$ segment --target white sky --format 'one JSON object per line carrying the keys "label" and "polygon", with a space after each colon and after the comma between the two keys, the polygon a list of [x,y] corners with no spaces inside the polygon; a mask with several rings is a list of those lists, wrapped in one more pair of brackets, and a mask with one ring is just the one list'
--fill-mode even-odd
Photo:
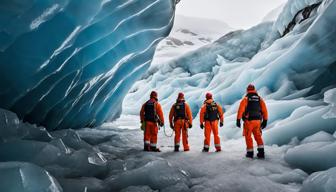
{"label": "white sky", "polygon": [[205,18],[213,18],[218,20],[223,21],[228,24],[232,27],[238,29],[245,29],[253,26],[259,23],[265,15],[275,8],[288,1],[286,0],[182,0],[177,6],[177,14],[188,16],[198,17]]}

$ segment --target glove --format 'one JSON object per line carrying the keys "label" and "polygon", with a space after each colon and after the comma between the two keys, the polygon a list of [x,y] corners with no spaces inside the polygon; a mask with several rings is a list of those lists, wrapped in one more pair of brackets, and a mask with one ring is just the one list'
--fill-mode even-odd
{"label": "glove", "polygon": [[174,127],[172,123],[170,125],[171,130],[172,129],[174,129]]}
{"label": "glove", "polygon": [[161,127],[163,127],[164,124],[162,122],[158,122],[158,125]]}
{"label": "glove", "polygon": [[141,121],[141,127],[140,127],[143,132],[145,129],[145,122]]}
{"label": "glove", "polygon": [[241,120],[239,119],[237,119],[236,124],[237,127],[241,128]]}
{"label": "glove", "polygon": [[193,128],[192,127],[192,124],[189,124],[189,129]]}
{"label": "glove", "polygon": [[220,127],[223,127],[224,123],[223,125],[223,122],[220,122]]}
{"label": "glove", "polygon": [[267,120],[263,120],[261,124],[261,128],[263,129],[266,128],[267,124]]}
{"label": "glove", "polygon": [[203,129],[204,127],[203,122],[201,125],[200,123],[200,128]]}

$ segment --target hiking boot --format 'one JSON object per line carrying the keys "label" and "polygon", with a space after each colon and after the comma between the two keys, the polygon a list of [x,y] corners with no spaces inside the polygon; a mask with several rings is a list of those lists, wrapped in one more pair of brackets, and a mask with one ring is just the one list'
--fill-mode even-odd
{"label": "hiking boot", "polygon": [[148,144],[144,144],[144,151],[150,151],[150,146]]}
{"label": "hiking boot", "polygon": [[258,157],[260,159],[264,159],[265,157],[264,148],[258,148],[257,158]]}
{"label": "hiking boot", "polygon": [[209,152],[209,148],[205,148],[205,146],[202,151],[203,152]]}
{"label": "hiking boot", "polygon": [[174,151],[175,152],[179,152],[179,146],[175,146]]}
{"label": "hiking boot", "polygon": [[155,152],[161,152],[159,148],[155,147],[150,147],[150,151]]}
{"label": "hiking boot", "polygon": [[253,158],[254,154],[254,152],[253,151],[249,151],[246,153],[246,157],[249,158]]}

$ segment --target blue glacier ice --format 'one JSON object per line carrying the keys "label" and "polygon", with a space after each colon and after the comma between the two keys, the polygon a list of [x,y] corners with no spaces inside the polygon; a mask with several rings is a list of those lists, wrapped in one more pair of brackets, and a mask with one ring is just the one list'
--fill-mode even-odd
{"label": "blue glacier ice", "polygon": [[0,3],[0,107],[13,111],[26,121],[45,126],[49,129],[75,128],[98,125],[109,119],[115,119],[120,113],[123,98],[136,80],[148,69],[157,44],[163,38],[169,34],[173,24],[175,9],[175,0],[89,0],[59,0],[13,1],[5,0]]}
{"label": "blue glacier ice", "polygon": [[336,182],[336,169],[335,167],[324,171],[322,171],[314,173],[306,179],[300,192],[332,192],[336,190],[336,187],[334,183]]}
{"label": "blue glacier ice", "polygon": [[0,181],[1,179],[0,191],[5,191],[10,192],[14,191],[27,192],[38,192],[36,191],[45,192],[61,192],[63,191],[58,182],[46,171],[42,169],[42,168],[30,163],[16,162],[0,162]]}
{"label": "blue glacier ice", "polygon": [[233,31],[214,42],[190,53],[163,63],[151,67],[141,80],[136,82],[125,99],[128,103],[123,106],[123,115],[136,115],[140,106],[148,97],[150,91],[154,89],[158,91],[160,101],[163,107],[167,112],[175,100],[178,92],[183,91],[196,119],[207,91],[213,92],[215,99],[226,108],[224,128],[221,132],[223,138],[240,138],[242,134],[240,129],[236,129],[235,120],[239,102],[245,92],[246,87],[250,82],[255,84],[261,96],[265,97],[269,110],[269,128],[263,132],[267,144],[276,144],[280,145],[287,144],[295,137],[301,140],[315,133],[322,131],[332,134],[336,131],[336,119],[334,115],[334,89],[336,85],[336,54],[336,18],[336,0],[289,0],[275,22],[265,22],[244,31]]}

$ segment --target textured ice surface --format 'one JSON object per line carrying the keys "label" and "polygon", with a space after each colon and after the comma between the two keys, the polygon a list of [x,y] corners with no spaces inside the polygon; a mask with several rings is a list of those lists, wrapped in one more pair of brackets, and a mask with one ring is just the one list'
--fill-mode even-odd
{"label": "textured ice surface", "polygon": [[285,184],[296,183],[301,183],[305,180],[308,175],[303,171],[299,169],[294,169],[296,170],[291,171],[281,174],[274,174],[269,176],[270,179],[276,182]]}
{"label": "textured ice surface", "polygon": [[[138,129],[134,130],[115,128],[110,123],[96,129],[62,130],[51,132],[52,138],[50,142],[44,142],[21,138],[3,139],[0,143],[0,161],[20,161],[31,162],[42,167],[57,179],[64,192],[80,192],[91,191],[95,192],[116,191],[152,191],[157,190],[169,192],[174,191],[251,191],[269,192],[298,191],[302,182],[307,176],[304,172],[297,170],[292,170],[284,160],[283,155],[289,146],[266,146],[267,157],[266,161],[250,160],[243,158],[245,152],[244,139],[227,141],[221,131],[223,153],[214,153],[211,145],[211,152],[207,154],[201,152],[203,141],[200,137],[203,133],[201,129],[192,129],[189,133],[190,152],[173,153],[173,139],[165,137],[161,130],[159,134],[159,146],[163,153],[151,153],[143,152],[143,133]],[[19,181],[12,179],[10,185],[1,185],[15,190]],[[7,171],[5,176],[15,174],[19,170],[15,169]],[[50,189],[44,185],[43,179],[37,180],[44,189]],[[9,111],[1,110],[7,117],[13,115]],[[2,124],[4,130],[10,130],[9,124]],[[15,126],[20,126],[23,121],[16,121]],[[32,188],[35,184],[29,184]],[[0,173],[2,172],[0,162]],[[4,175],[0,174],[0,179]]]}
{"label": "textured ice surface", "polygon": [[108,181],[113,190],[119,190],[128,186],[146,185],[150,186],[153,189],[159,190],[169,186],[175,185],[177,183],[182,183],[189,184],[188,175],[184,170],[180,170],[173,167],[168,161],[162,159],[147,163],[146,165],[140,168],[129,171],[116,176],[112,176],[111,182]]}
{"label": "textured ice surface", "polygon": [[68,192],[102,192],[106,191],[106,187],[103,182],[99,179],[95,178],[90,178],[83,177],[79,178],[66,178],[58,179],[59,182],[63,189],[63,191]]}
{"label": "textured ice surface", "polygon": [[336,191],[336,184],[335,186],[336,180],[336,168],[331,168],[331,169],[324,171],[314,173],[310,176],[304,181],[302,189],[301,188],[300,192],[332,192]]}
{"label": "textured ice surface", "polygon": [[283,9],[283,11],[279,18],[277,20],[275,26],[278,31],[282,34],[290,21],[291,21],[298,12],[299,11],[303,9],[309,5],[311,5],[322,2],[324,0],[289,0],[288,2]]}
{"label": "textured ice surface", "polygon": [[322,117],[327,118],[336,118],[336,89],[332,89],[326,92],[325,93],[324,97],[324,101],[329,104],[330,104],[330,110]]}
{"label": "textured ice surface", "polygon": [[175,0],[138,0],[126,1],[120,0],[112,1],[94,0],[90,1],[82,0],[77,1],[59,0],[20,1],[5,1],[1,3],[0,26],[0,107],[12,110],[27,121],[45,126],[49,129],[62,128],[77,128],[98,125],[108,119],[115,118],[120,114],[122,101],[129,88],[149,66],[156,46],[162,38],[168,35],[173,24],[175,5]]}
{"label": "textured ice surface", "polygon": [[327,133],[323,131],[321,131],[311,136],[304,138],[301,142],[301,144],[303,144],[315,142],[332,142],[336,140],[332,135]]}
{"label": "textured ice surface", "polygon": [[19,138],[35,140],[42,141],[49,141],[52,139],[51,135],[47,132],[45,128],[41,127],[37,127],[32,125],[28,123],[20,123],[20,122],[16,114],[2,109],[0,109],[0,139],[6,140],[10,139]]}
{"label": "textured ice surface", "polygon": [[0,191],[5,192],[62,192],[63,190],[55,179],[47,172],[41,168],[33,164],[28,163],[16,162],[0,162]]}
{"label": "textured ice surface", "polygon": [[336,147],[336,142],[321,141],[319,142],[315,142],[303,144],[290,149],[286,153],[284,158],[288,163],[305,171],[310,172],[325,170],[336,166],[336,153],[335,155]]}
{"label": "textured ice surface", "polygon": [[61,156],[61,153],[59,149],[53,145],[47,143],[35,141],[19,140],[12,140],[6,142],[0,143],[0,161],[22,161],[34,163],[40,165],[46,165],[55,163],[58,159],[59,156]]}
{"label": "textured ice surface", "polygon": [[278,144],[280,145],[288,143],[294,136],[301,140],[302,139],[320,131],[324,131],[330,133],[334,133],[336,128],[335,125],[336,122],[335,119],[325,119],[321,117],[328,111],[328,108],[323,106],[319,107],[312,107],[304,106],[295,110],[289,117],[284,119],[284,120],[277,123],[269,130],[265,131],[264,135],[266,143],[271,144]]}

